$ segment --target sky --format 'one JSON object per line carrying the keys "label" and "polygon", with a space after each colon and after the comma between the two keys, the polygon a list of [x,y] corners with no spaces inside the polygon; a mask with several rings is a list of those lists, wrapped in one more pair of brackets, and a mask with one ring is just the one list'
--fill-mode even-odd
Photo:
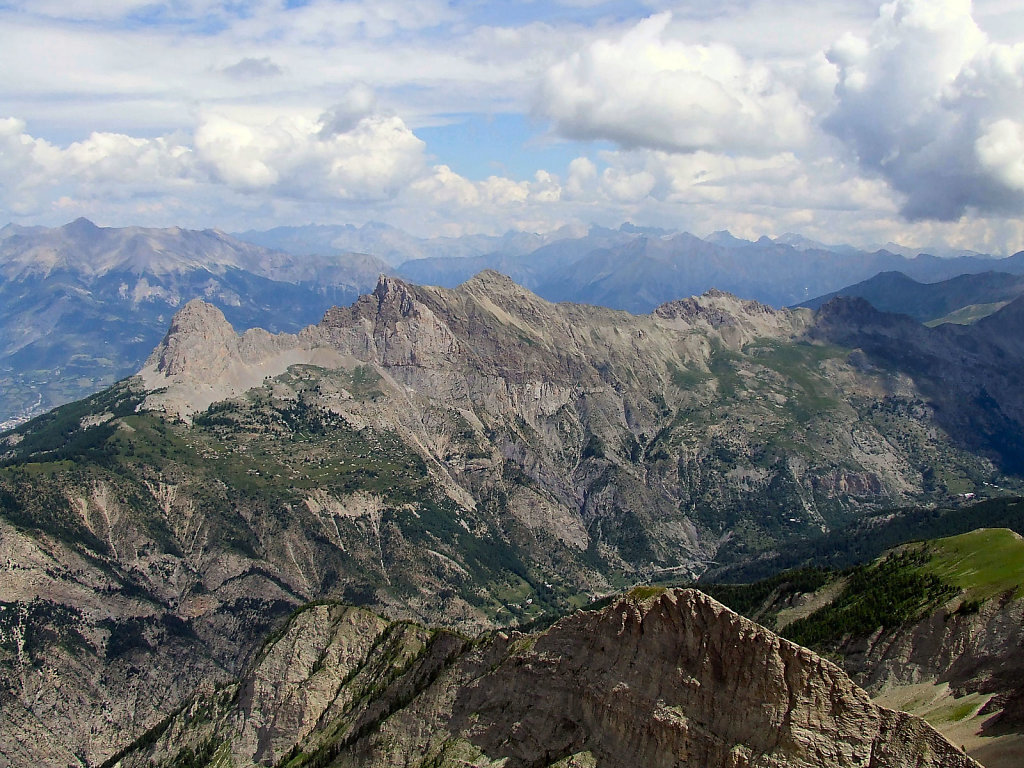
{"label": "sky", "polygon": [[1008,255],[1024,248],[1024,5],[1017,0],[822,0],[814,4],[799,0],[566,0],[491,2],[480,0],[257,0],[248,3],[207,0],[0,0],[0,223],[58,225],[83,215],[105,226],[178,226],[236,231],[286,225],[388,223],[419,235],[550,231],[566,225],[616,226],[624,221],[703,234],[725,229],[748,239],[794,232],[827,243],[937,245]]}

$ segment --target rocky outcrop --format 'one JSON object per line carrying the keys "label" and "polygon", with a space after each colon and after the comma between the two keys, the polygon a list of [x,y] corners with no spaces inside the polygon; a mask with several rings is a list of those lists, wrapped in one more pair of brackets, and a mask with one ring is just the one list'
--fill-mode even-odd
{"label": "rocky outcrop", "polygon": [[961,694],[978,691],[988,693],[999,691],[1005,694],[1017,687],[1024,678],[1024,600],[1007,598],[984,601],[976,610],[955,610],[955,604],[935,612],[913,625],[877,632],[868,637],[853,639],[841,648],[845,668],[859,678],[866,687],[876,691],[889,684],[912,684],[935,681],[947,682]]}
{"label": "rocky outcrop", "polygon": [[912,625],[879,630],[867,637],[851,638],[840,647],[844,668],[878,699],[925,717],[956,742],[967,746],[969,753],[989,768],[1016,768],[1024,752],[1024,599],[1007,594],[977,603],[967,610],[956,610],[955,601]]}
{"label": "rocky outcrop", "polygon": [[[329,760],[333,766],[493,766],[597,765],[620,768],[637,766],[751,767],[968,768],[977,764],[919,719],[878,707],[836,666],[742,618],[696,590],[681,590],[622,598],[600,612],[577,613],[538,635],[496,634],[470,643],[445,633],[425,633],[410,626],[385,625],[364,612],[329,606],[312,607],[299,615],[231,694],[198,700],[152,744],[123,755],[122,767],[165,764],[188,745],[212,744],[235,765],[273,764],[291,754],[295,766]],[[375,685],[363,674],[374,667]],[[195,714],[207,705],[205,721]]]}
{"label": "rocky outcrop", "polygon": [[153,394],[147,400],[148,406],[185,418],[217,401],[233,397],[261,384],[266,378],[281,374],[292,364],[313,364],[336,367],[342,362],[335,351],[313,344],[307,339],[291,334],[271,334],[255,327],[238,336],[219,309],[199,299],[193,299],[175,314],[167,334],[150,356],[138,375]]}

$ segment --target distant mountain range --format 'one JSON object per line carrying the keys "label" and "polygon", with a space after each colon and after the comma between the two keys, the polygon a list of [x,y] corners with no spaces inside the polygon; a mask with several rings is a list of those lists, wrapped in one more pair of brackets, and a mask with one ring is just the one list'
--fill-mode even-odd
{"label": "distant mountain range", "polygon": [[372,253],[388,265],[395,266],[410,260],[438,257],[465,258],[490,254],[523,254],[531,252],[550,242],[582,236],[586,233],[567,227],[546,235],[513,231],[501,236],[476,234],[457,237],[419,238],[393,226],[372,222],[361,226],[347,225],[313,225],[275,228],[262,231],[252,230],[235,234],[236,239],[297,255],[324,254],[355,252]]}
{"label": "distant mountain range", "polygon": [[921,283],[901,272],[883,272],[867,280],[806,302],[799,306],[816,309],[837,296],[863,298],[881,311],[905,314],[923,323],[956,322],[972,322],[1001,308],[1014,299],[1024,294],[1024,275],[1001,272],[988,272],[960,275],[951,279],[933,283]]}
{"label": "distant mountain range", "polygon": [[[348,304],[373,287],[379,274],[396,274],[417,283],[454,287],[486,268],[500,271],[547,300],[589,303],[645,314],[664,302],[699,294],[713,287],[775,306],[794,305],[888,271],[901,271],[911,279],[931,282],[996,269],[1015,275],[1024,274],[1024,253],[998,260],[973,254],[944,258],[925,255],[908,258],[884,249],[867,253],[845,245],[829,246],[795,235],[747,241],[721,231],[702,239],[689,234],[625,224],[618,229],[569,227],[543,235],[513,231],[502,236],[473,235],[422,239],[387,225],[290,227],[231,236],[214,230],[103,228],[81,219],[59,228],[7,226],[0,231],[0,423],[9,424],[90,393],[136,370],[160,337],[172,313],[191,298],[201,297],[219,307],[237,328],[262,327],[275,331],[294,331],[319,320],[330,306]],[[968,310],[968,320],[998,307]]]}
{"label": "distant mountain range", "polygon": [[1024,275],[1024,253],[1004,260],[970,251],[942,248],[929,255],[891,243],[869,251],[846,245],[827,245],[793,234],[749,241],[720,230],[702,239],[688,233],[625,224],[616,230],[594,226],[585,231],[567,227],[544,236],[510,232],[500,238],[477,235],[454,238],[416,238],[387,225],[369,224],[362,227],[296,227],[238,234],[238,238],[298,254],[360,249],[391,263],[395,274],[421,284],[454,287],[486,268],[503,273],[547,300],[585,302],[642,314],[667,301],[699,294],[712,287],[776,306],[796,305],[886,271],[900,271],[918,281],[936,282],[964,274],[996,270]]}
{"label": "distant mountain range", "polygon": [[548,300],[585,302],[640,313],[648,312],[662,302],[700,293],[712,287],[777,306],[792,306],[886,271],[900,271],[917,280],[929,282],[944,280],[966,273],[980,273],[995,270],[1024,275],[1024,253],[1004,259],[976,256],[942,258],[923,254],[911,259],[883,250],[869,253],[846,248],[834,249],[800,247],[766,238],[753,242],[716,237],[709,241],[684,233],[657,237],[593,230],[583,239],[558,241],[528,254],[488,254],[467,259],[447,258],[420,259],[403,263],[395,271],[401,276],[420,283],[453,287],[484,267],[501,271]]}

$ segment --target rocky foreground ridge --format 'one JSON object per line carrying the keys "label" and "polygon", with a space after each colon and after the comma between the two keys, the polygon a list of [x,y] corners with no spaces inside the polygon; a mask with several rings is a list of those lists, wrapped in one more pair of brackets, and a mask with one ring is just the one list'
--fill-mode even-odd
{"label": "rocky foreground ridge", "polygon": [[325,597],[370,606],[389,616],[466,630],[522,623],[645,579],[696,576],[712,563],[755,558],[858,517],[863,510],[1017,484],[1024,437],[1019,340],[1024,324],[1015,303],[986,320],[985,336],[931,329],[845,301],[812,311],[780,311],[718,292],[668,304],[647,316],[542,300],[496,273],[483,273],[454,290],[414,286],[384,277],[375,291],[296,334],[236,333],[219,311],[199,301],[185,306],[139,376],[0,436],[0,698],[0,752],[14,765],[96,765],[179,706],[203,680],[226,684],[247,666],[265,633],[296,606]]}
{"label": "rocky foreground ridge", "polygon": [[599,611],[578,613],[535,635],[496,631],[473,641],[443,630],[432,631],[413,624],[393,624],[362,610],[334,605],[309,606],[263,649],[251,670],[238,682],[196,698],[175,717],[113,762],[120,768],[170,765],[188,755],[232,765],[435,766],[666,766],[798,768],[803,767],[965,768],[978,765],[919,719],[876,706],[838,667],[746,620],[696,590],[638,590]]}

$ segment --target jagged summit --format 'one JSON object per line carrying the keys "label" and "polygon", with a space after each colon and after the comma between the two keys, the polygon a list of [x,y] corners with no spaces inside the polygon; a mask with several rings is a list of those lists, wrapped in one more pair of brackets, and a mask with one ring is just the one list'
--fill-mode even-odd
{"label": "jagged summit", "polygon": [[722,335],[730,346],[741,345],[757,337],[784,338],[791,337],[805,328],[811,319],[811,313],[804,311],[778,310],[754,300],[741,299],[730,293],[713,288],[700,295],[665,303],[655,309],[654,316],[677,327],[694,327],[712,330]]}
{"label": "jagged summit", "polygon": [[[239,338],[218,310],[197,299],[182,309],[142,372],[148,388],[182,392],[177,407],[166,396],[161,402],[186,417],[190,408],[212,402],[206,397],[196,399],[188,388],[234,397],[240,385],[283,373],[281,366],[320,357],[354,359],[390,370],[411,385],[414,371],[436,371],[445,377],[466,375],[471,367],[505,378],[556,382],[567,390],[623,378],[618,387],[638,378],[656,387],[669,369],[689,366],[706,353],[693,349],[684,337],[695,328],[716,334],[729,347],[757,336],[789,338],[805,324],[808,312],[777,311],[755,301],[744,301],[724,292],[712,290],[701,296],[666,304],[652,315],[638,316],[606,308],[566,303],[551,304],[494,270],[485,270],[454,289],[419,286],[382,274],[374,290],[347,307],[334,307],[326,312],[321,322],[296,336],[251,330]],[[641,365],[637,356],[651,358]]]}
{"label": "jagged summit", "polygon": [[250,329],[240,336],[217,307],[199,298],[187,302],[174,316],[167,334],[150,356],[138,374],[146,389],[155,393],[147,401],[148,406],[185,418],[217,401],[236,395],[258,385],[269,375],[278,375],[292,365],[302,363],[337,363],[336,355],[318,345],[293,334],[272,334],[262,329]]}
{"label": "jagged summit", "polygon": [[408,290],[412,284],[400,278],[382,273],[379,275],[377,284],[373,292],[374,295],[380,296],[400,290]]}

